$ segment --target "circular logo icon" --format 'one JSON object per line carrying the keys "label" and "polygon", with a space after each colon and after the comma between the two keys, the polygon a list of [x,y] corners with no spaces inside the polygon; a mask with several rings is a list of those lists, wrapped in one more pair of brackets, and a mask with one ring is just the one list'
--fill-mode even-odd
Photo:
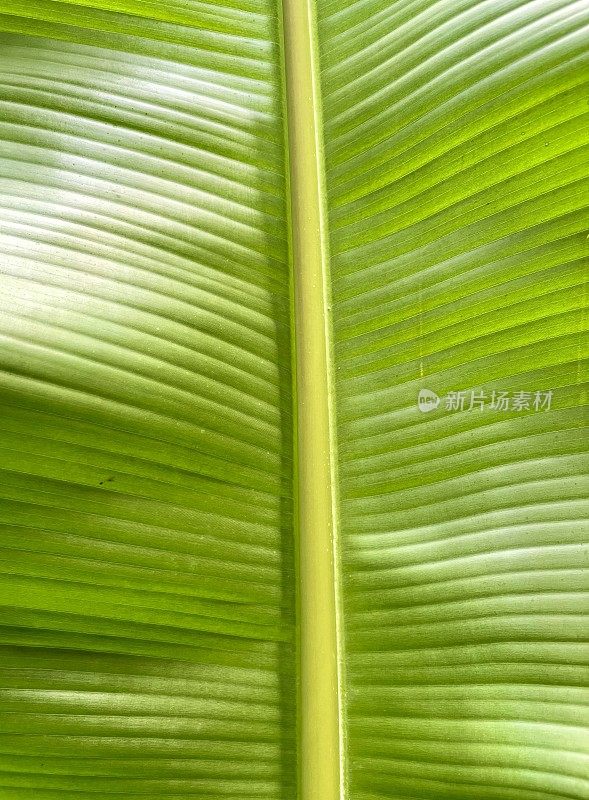
{"label": "circular logo icon", "polygon": [[436,393],[428,389],[424,388],[419,391],[418,398],[418,407],[421,412],[426,413],[434,410],[440,405],[440,398]]}

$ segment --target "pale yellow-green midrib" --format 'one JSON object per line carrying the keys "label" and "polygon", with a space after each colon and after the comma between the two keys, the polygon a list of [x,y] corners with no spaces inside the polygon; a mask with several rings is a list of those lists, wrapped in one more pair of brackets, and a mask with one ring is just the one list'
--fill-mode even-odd
{"label": "pale yellow-green midrib", "polygon": [[340,800],[343,796],[343,765],[338,644],[337,552],[334,470],[335,466],[330,361],[330,340],[328,306],[328,250],[324,222],[323,159],[314,12],[308,0],[283,0],[284,47],[290,176],[296,370],[298,550],[299,689],[299,800]]}

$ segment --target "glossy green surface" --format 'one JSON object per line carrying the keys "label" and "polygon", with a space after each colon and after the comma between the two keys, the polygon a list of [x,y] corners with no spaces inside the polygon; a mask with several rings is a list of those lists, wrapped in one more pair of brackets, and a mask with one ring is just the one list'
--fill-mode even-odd
{"label": "glossy green surface", "polygon": [[[586,442],[583,438],[586,323],[588,160],[587,5],[567,2],[470,2],[319,3],[333,296],[345,612],[350,797],[359,800],[415,798],[437,800],[542,800],[586,797],[589,787],[586,645],[588,599]],[[529,392],[529,410],[493,410],[492,391]],[[437,410],[422,414],[417,407],[418,392],[425,387],[443,398]],[[534,392],[553,390],[551,411],[534,411]],[[445,397],[464,390],[464,410],[446,410]],[[486,393],[484,409],[475,400]]]}
{"label": "glossy green surface", "polygon": [[[209,10],[200,4],[125,4],[135,17],[50,2],[2,3],[2,41],[0,75],[2,310],[2,573],[0,792],[2,798],[126,797],[285,798],[295,792],[294,649],[290,323],[283,131],[276,10],[267,3],[226,4]],[[170,25],[152,18],[173,16]]]}
{"label": "glossy green surface", "polygon": [[[0,523],[0,800],[335,800],[343,760],[342,800],[583,800],[588,796],[586,460],[582,430],[586,363],[588,8],[569,0],[317,0],[302,31],[295,0],[280,8],[274,0],[0,0]],[[321,767],[312,743],[296,743],[306,723],[319,748],[326,744],[304,701],[312,695],[345,745]],[[319,641],[341,659],[324,697],[298,660],[306,648],[312,661]],[[523,410],[491,408],[492,392],[530,392]],[[443,398],[435,411],[420,413],[416,396],[426,388]],[[297,628],[296,607],[306,580],[305,598],[309,621]],[[446,409],[449,392],[464,391],[464,410]],[[552,391],[550,410],[533,408],[537,392]],[[343,610],[338,643],[319,632],[335,630],[338,602]],[[312,509],[297,521],[296,505],[305,492]],[[305,340],[327,354],[327,364],[304,351]],[[334,536],[341,563],[329,578]],[[471,392],[487,395],[483,408],[471,403]]]}

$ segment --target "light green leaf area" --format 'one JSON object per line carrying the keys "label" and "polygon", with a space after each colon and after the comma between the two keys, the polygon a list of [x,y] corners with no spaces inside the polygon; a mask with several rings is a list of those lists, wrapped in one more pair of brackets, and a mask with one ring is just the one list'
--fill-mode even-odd
{"label": "light green leaf area", "polygon": [[[359,800],[426,798],[438,800],[541,800],[588,797],[587,714],[587,609],[586,442],[582,439],[583,311],[586,307],[588,170],[587,4],[562,2],[461,2],[325,3],[320,15],[331,242],[346,643],[350,796]],[[443,397],[464,390],[464,411],[417,411],[417,394],[424,387]],[[492,391],[529,392],[529,410],[491,410]],[[553,390],[551,410],[533,411],[534,392]],[[488,400],[469,411],[472,390]]]}
{"label": "light green leaf area", "polygon": [[158,14],[158,4],[111,4],[134,17],[74,4],[2,2],[0,76],[2,308],[2,517],[0,796],[7,799],[120,798],[284,798],[294,792],[292,510],[289,288],[285,214],[285,177],[276,18],[266,2],[222,7],[177,3]]}
{"label": "light green leaf area", "polygon": [[[306,368],[305,353],[294,353],[290,166],[282,9],[276,0],[0,0],[0,800],[297,800],[301,769],[296,736],[304,706],[297,698],[297,484],[301,465],[314,456],[294,448],[296,382]],[[317,0],[318,83],[321,103],[330,303],[325,315],[332,353],[340,626],[343,785],[337,795],[299,800],[585,800],[589,795],[587,626],[588,594],[585,412],[589,126],[589,8],[582,0]],[[522,409],[492,407],[499,392],[524,393]],[[417,393],[425,388],[442,398],[436,410],[420,412]],[[446,408],[455,391],[462,408]]]}

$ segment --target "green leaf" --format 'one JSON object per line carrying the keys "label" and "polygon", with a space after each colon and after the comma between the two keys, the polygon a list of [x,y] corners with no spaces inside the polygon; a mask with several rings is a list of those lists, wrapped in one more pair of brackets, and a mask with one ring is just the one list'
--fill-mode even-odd
{"label": "green leaf", "polygon": [[[371,3],[327,7],[320,19],[335,346],[347,678],[348,762],[351,799],[397,798],[536,800],[585,797],[589,789],[587,746],[587,613],[585,445],[580,435],[584,411],[583,312],[586,307],[587,250],[587,5],[558,2]],[[441,396],[464,390],[465,411],[418,412],[415,399],[423,387]],[[489,408],[493,391],[529,392],[530,410],[495,411]],[[533,411],[533,392],[553,390],[551,411]],[[486,406],[468,411],[471,390],[488,394]]]}
{"label": "green leaf", "polygon": [[[588,796],[587,703],[586,449],[581,435],[586,375],[588,8],[582,0],[316,0],[168,0],[0,0],[0,387],[2,410],[0,505],[0,800],[295,800],[582,800]],[[436,408],[419,410],[422,389],[440,398]]]}

